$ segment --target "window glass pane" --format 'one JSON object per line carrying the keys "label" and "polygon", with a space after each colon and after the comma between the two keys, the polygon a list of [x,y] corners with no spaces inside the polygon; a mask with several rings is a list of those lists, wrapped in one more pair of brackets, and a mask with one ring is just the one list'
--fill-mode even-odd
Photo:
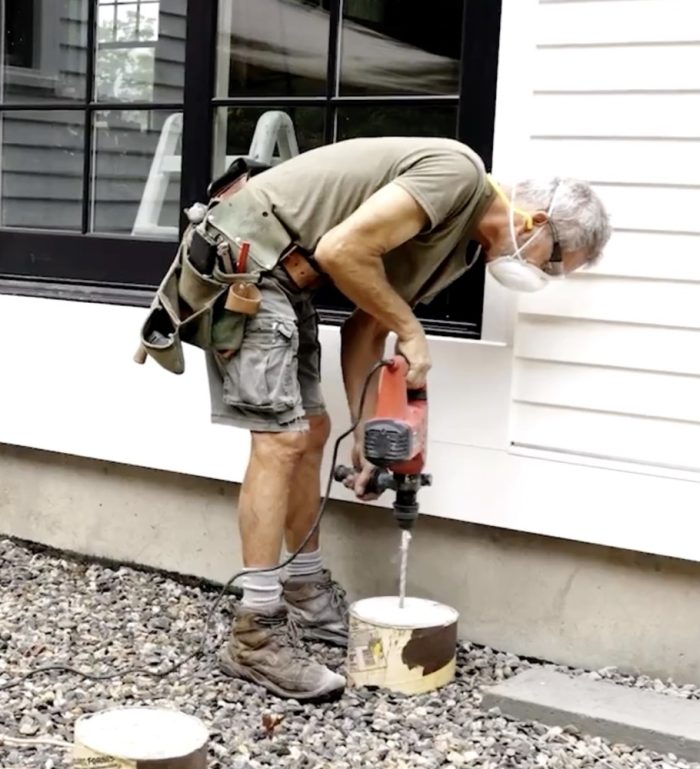
{"label": "window glass pane", "polygon": [[83,112],[77,111],[9,111],[1,114],[2,148],[0,187],[0,219],[2,226],[41,229],[80,230],[82,221],[84,122]]}
{"label": "window glass pane", "polygon": [[368,105],[366,106],[351,106],[339,108],[337,112],[337,140],[365,136],[442,136],[455,139],[456,134],[457,106],[428,106]]}
{"label": "window glass pane", "polygon": [[94,160],[91,208],[91,230],[95,232],[164,239],[176,239],[178,235],[182,120],[181,114],[158,111],[134,110],[102,110],[94,114]]}
{"label": "window glass pane", "polygon": [[329,3],[316,0],[227,0],[219,4],[218,96],[283,96],[320,95],[325,94],[329,30]]}
{"label": "window glass pane", "polygon": [[464,0],[432,0],[429,4],[417,2],[411,3],[400,0],[345,0],[343,7],[342,48],[340,80],[340,92],[345,95],[411,94],[458,94],[459,64]]}
{"label": "window glass pane", "polygon": [[[415,311],[416,316],[424,320],[443,323],[442,331],[447,333],[454,332],[454,328],[447,324],[459,324],[461,335],[468,335],[478,338],[480,332],[484,289],[484,262],[481,258],[470,270],[438,295],[431,303],[424,305],[418,305]],[[474,252],[475,244],[470,244],[467,263]]]}
{"label": "window glass pane", "polygon": [[4,0],[0,5],[0,10],[4,15],[4,52],[1,71],[3,102],[8,103],[84,100],[86,96],[86,64],[88,0]]}
{"label": "window glass pane", "polygon": [[98,9],[97,46],[95,68],[95,94],[98,101],[127,101],[181,102],[183,97],[186,20],[186,0],[141,0],[137,2],[113,2],[101,2]]}
{"label": "window glass pane", "polygon": [[[288,107],[278,108],[228,107],[217,110],[214,174],[218,175],[238,156],[251,157],[268,164],[278,162],[300,152],[320,146],[324,143],[324,131],[325,109],[321,107]],[[259,130],[255,144],[253,140],[257,127],[271,130]]]}

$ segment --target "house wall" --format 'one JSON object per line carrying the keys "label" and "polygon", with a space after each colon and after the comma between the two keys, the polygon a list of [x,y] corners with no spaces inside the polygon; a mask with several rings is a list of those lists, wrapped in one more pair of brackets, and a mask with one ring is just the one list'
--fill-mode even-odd
{"label": "house wall", "polygon": [[591,180],[610,209],[615,233],[598,268],[571,278],[556,289],[520,301],[515,347],[513,406],[510,435],[513,445],[634,463],[641,472],[654,467],[697,472],[700,468],[700,415],[696,395],[700,381],[700,360],[694,352],[700,343],[700,308],[698,304],[700,233],[696,213],[700,205],[700,188],[697,183],[700,166],[700,6],[692,0],[644,0],[596,2],[549,2],[541,1],[533,25],[537,33],[531,106],[528,123],[530,164],[542,173],[565,172]]}
{"label": "house wall", "polygon": [[[593,180],[610,205],[616,232],[607,258],[598,269],[515,303],[512,296],[487,280],[482,342],[432,339],[429,467],[436,484],[420,495],[424,516],[416,541],[423,560],[414,573],[413,591],[453,602],[466,618],[462,633],[483,642],[575,664],[617,664],[670,672],[695,681],[696,669],[687,656],[696,622],[691,606],[700,558],[697,407],[696,399],[698,311],[691,294],[700,274],[693,262],[699,234],[689,214],[699,208],[690,170],[698,167],[697,68],[690,66],[700,47],[691,38],[698,9],[693,0],[581,0],[570,2],[504,0],[494,171],[505,183],[531,171],[580,174]],[[188,350],[186,375],[176,378],[150,363],[141,369],[131,362],[143,309],[5,296],[0,298],[0,355],[4,371],[0,409],[0,441],[20,452],[28,490],[15,484],[16,461],[0,462],[0,530],[92,554],[124,557],[216,578],[239,563],[232,516],[220,534],[221,493],[231,513],[249,452],[246,434],[210,423],[203,360],[196,350]],[[392,590],[394,533],[382,502],[354,508],[357,517],[331,517],[329,553],[354,594]],[[324,384],[336,436],[348,423],[338,368],[338,332],[323,327]],[[368,530],[374,538],[376,571],[350,567],[359,552],[364,565]],[[131,489],[135,472],[149,480],[142,511]],[[193,478],[185,509],[173,503],[172,491]],[[586,587],[572,607],[561,596],[583,579]],[[123,538],[98,536],[116,518]],[[333,499],[348,503],[348,492],[335,485]],[[641,637],[660,653],[655,658],[642,648]],[[78,467],[67,482],[61,467]],[[200,537],[212,525],[218,536]],[[33,494],[33,478],[43,491]]]}
{"label": "house wall", "polygon": [[[700,665],[696,651],[700,642],[700,608],[697,598],[700,564],[425,516],[418,521],[409,556],[407,593],[443,601],[459,610],[459,637],[500,649],[590,669],[609,666],[684,683],[700,683]],[[224,582],[240,567],[240,555],[235,514],[239,488],[237,484],[30,449],[0,446],[0,522],[17,536],[62,548]],[[395,593],[398,577],[398,531],[388,511],[333,500],[324,519],[322,542],[325,558],[352,598]]]}

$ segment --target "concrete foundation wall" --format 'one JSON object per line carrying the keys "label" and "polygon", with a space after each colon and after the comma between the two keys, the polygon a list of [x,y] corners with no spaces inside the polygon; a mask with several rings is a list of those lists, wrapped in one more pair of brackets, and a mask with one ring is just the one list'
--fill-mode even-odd
{"label": "concrete foundation wall", "polygon": [[[419,521],[412,545],[408,585],[410,594],[444,601],[460,611],[460,637],[493,647],[571,665],[592,668],[615,665],[622,669],[685,682],[700,683],[700,662],[696,652],[700,645],[700,564],[425,517]],[[238,487],[233,484],[0,445],[0,533],[90,555],[120,560],[220,581],[227,579],[240,565],[235,513]],[[396,592],[398,532],[389,513],[364,506],[337,503],[331,504],[322,530],[325,558],[352,598]]]}

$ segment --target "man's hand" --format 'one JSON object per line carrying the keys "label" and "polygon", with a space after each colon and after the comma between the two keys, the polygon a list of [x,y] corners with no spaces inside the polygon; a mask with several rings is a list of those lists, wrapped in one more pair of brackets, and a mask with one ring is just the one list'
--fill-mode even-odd
{"label": "man's hand", "polygon": [[426,335],[420,327],[414,334],[398,339],[396,347],[397,352],[402,354],[407,360],[409,364],[407,376],[407,383],[410,388],[417,389],[425,386],[427,374],[431,367],[431,363]]}
{"label": "man's hand", "polygon": [[353,466],[356,472],[352,475],[347,477],[343,483],[348,488],[353,490],[360,501],[370,501],[378,498],[379,494],[366,494],[366,487],[376,467],[367,461],[364,457],[361,445],[357,441],[353,448],[351,457]]}

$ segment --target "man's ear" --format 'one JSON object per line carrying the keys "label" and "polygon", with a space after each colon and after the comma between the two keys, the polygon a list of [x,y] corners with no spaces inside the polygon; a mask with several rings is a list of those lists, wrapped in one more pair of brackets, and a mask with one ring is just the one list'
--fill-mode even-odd
{"label": "man's ear", "polygon": [[532,219],[535,226],[542,226],[549,221],[549,215],[544,211],[539,210],[532,215]]}

